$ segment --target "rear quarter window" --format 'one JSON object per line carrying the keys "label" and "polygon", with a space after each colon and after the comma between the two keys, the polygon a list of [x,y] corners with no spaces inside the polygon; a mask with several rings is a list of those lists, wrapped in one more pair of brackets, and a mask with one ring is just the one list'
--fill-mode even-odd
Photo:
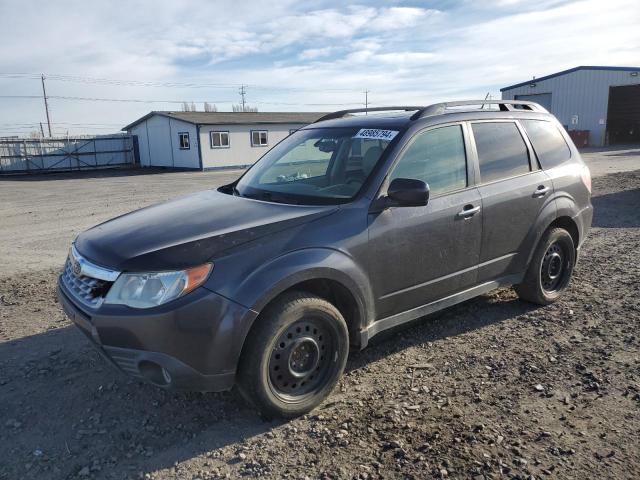
{"label": "rear quarter window", "polygon": [[564,138],[556,125],[551,122],[539,120],[520,120],[530,140],[536,154],[543,168],[548,169],[558,166],[568,161],[571,157],[571,152]]}

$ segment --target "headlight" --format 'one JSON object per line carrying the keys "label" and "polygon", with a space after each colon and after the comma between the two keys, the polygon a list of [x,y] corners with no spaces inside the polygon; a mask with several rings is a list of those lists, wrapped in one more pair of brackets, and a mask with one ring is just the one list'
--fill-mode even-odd
{"label": "headlight", "polygon": [[104,303],[125,305],[135,308],[151,308],[168,302],[188,293],[205,282],[213,268],[213,264],[207,263],[187,270],[146,273],[124,273],[120,275],[110,289],[105,299]]}

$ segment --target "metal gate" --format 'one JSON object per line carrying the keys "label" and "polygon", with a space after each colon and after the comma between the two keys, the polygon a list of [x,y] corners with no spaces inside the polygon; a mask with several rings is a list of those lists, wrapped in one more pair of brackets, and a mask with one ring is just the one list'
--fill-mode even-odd
{"label": "metal gate", "polygon": [[132,135],[113,135],[91,137],[47,139],[10,139],[0,140],[0,174],[19,173],[39,173],[53,171],[60,171],[94,169],[133,165],[135,160]]}

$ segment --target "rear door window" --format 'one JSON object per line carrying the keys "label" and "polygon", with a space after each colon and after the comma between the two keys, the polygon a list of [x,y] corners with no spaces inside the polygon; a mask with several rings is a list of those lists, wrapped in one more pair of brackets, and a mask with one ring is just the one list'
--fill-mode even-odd
{"label": "rear door window", "polygon": [[562,164],[571,158],[571,152],[564,138],[557,127],[551,122],[540,120],[520,120],[529,138],[542,167],[548,169]]}
{"label": "rear door window", "polygon": [[529,156],[527,147],[517,126],[512,122],[485,122],[471,124],[477,149],[482,184],[512,177],[526,173],[530,171]]}

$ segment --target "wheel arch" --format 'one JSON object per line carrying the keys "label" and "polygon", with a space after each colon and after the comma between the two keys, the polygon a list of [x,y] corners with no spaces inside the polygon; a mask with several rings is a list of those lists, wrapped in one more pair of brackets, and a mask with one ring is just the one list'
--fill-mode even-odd
{"label": "wheel arch", "polygon": [[295,284],[277,294],[264,308],[266,308],[272,303],[276,301],[283,295],[289,292],[296,291],[307,292],[317,296],[326,300],[335,306],[340,312],[344,318],[348,328],[349,334],[349,339],[352,344],[357,345],[360,338],[359,333],[363,320],[361,316],[363,312],[356,297],[351,290],[342,283],[334,279],[324,278],[312,278]]}
{"label": "wheel arch", "polygon": [[359,332],[370,323],[374,315],[373,298],[365,272],[352,258],[340,251],[328,249],[307,249],[293,252],[270,262],[251,274],[242,284],[238,292],[238,301],[247,306],[257,315],[247,327],[241,344],[244,344],[253,327],[259,320],[261,312],[285,293],[296,290],[305,291],[325,299],[338,308],[347,323],[351,342],[357,345],[360,339]]}
{"label": "wheel arch", "polygon": [[578,227],[574,219],[569,216],[560,216],[550,223],[545,230],[545,232],[553,228],[562,228],[568,231],[572,238],[574,244],[574,248],[577,249],[580,241],[580,235]]}
{"label": "wheel arch", "polygon": [[573,218],[567,215],[563,215],[552,218],[547,218],[538,231],[536,236],[535,241],[530,249],[527,259],[526,266],[528,267],[545,233],[553,228],[562,228],[568,231],[570,234],[574,243],[574,247],[577,254],[578,243],[580,239],[578,226]]}

